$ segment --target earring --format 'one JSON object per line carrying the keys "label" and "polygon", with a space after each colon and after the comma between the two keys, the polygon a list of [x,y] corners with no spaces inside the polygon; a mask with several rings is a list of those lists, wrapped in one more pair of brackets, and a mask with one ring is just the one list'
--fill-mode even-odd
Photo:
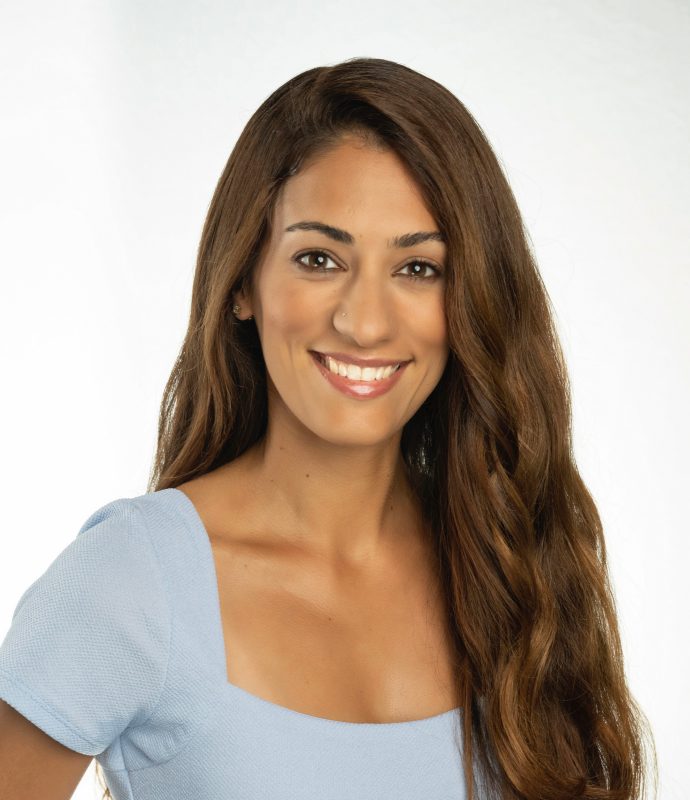
{"label": "earring", "polygon": [[[233,313],[237,314],[236,315],[240,312],[241,308],[238,304],[234,304],[232,308]],[[246,319],[249,320],[253,319],[253,315],[251,315]]]}

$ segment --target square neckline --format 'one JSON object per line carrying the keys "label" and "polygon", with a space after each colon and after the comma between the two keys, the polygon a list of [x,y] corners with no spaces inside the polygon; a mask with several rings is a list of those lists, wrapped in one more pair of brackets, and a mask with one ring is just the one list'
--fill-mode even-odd
{"label": "square neckline", "polygon": [[463,710],[461,706],[456,707],[432,716],[411,720],[384,722],[356,722],[340,720],[308,714],[268,700],[252,693],[232,683],[227,677],[227,653],[221,613],[218,577],[209,534],[194,504],[185,492],[175,487],[155,492],[178,500],[176,506],[181,511],[185,524],[197,543],[201,545],[209,567],[205,576],[210,581],[212,594],[214,599],[215,633],[221,649],[222,661],[222,671],[225,687],[238,697],[272,712],[297,719],[307,723],[363,729],[387,730],[400,730],[404,728],[430,726],[447,722],[453,716]]}

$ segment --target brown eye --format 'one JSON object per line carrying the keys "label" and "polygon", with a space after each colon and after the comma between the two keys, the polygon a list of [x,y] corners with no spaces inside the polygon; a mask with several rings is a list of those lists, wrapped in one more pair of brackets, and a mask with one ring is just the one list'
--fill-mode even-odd
{"label": "brown eye", "polygon": [[[295,257],[295,262],[308,271],[315,272],[321,272],[334,271],[330,268],[326,268],[325,264],[329,261],[334,261],[331,257],[324,252],[316,250],[317,251],[308,251]],[[307,263],[302,259],[306,259],[312,263]]]}
{"label": "brown eye", "polygon": [[[434,280],[441,276],[442,273],[440,269],[430,262],[422,259],[416,259],[406,264],[403,269],[411,268],[411,273],[407,276],[414,280]],[[427,270],[431,270],[433,274],[426,274]]]}

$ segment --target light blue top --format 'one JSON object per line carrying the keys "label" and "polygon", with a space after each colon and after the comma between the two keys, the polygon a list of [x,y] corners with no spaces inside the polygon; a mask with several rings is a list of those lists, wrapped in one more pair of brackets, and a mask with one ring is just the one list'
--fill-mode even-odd
{"label": "light blue top", "polygon": [[390,800],[458,800],[466,797],[462,766],[461,710],[457,709],[419,720],[389,723],[353,723],[312,716],[264,700],[228,682],[216,571],[209,538],[192,502],[183,492],[172,488],[109,502],[90,515],[76,536],[20,598],[0,650],[0,697],[58,742],[78,752],[96,756],[115,800],[310,800]]}

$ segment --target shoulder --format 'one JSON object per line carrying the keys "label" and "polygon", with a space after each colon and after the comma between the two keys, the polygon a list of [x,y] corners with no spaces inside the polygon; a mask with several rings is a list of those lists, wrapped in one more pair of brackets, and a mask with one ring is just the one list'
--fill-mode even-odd
{"label": "shoulder", "polygon": [[145,511],[144,496],[115,498],[90,513],[79,529],[75,538],[61,554],[57,560],[86,576],[95,574],[99,568],[105,571],[101,576],[104,582],[104,588],[109,585],[114,588],[118,579],[127,575],[129,583],[135,582],[138,576],[145,585],[144,574],[153,568],[157,569],[157,557]]}
{"label": "shoulder", "polygon": [[122,497],[109,501],[90,513],[79,529],[74,541],[69,546],[76,550],[98,552],[100,560],[105,560],[140,563],[155,560],[162,566],[167,551],[188,547],[190,517],[180,493],[175,489],[166,489],[130,497]]}
{"label": "shoulder", "polygon": [[163,619],[168,616],[165,581],[163,576],[157,549],[153,542],[145,508],[144,496],[118,498],[101,505],[89,514],[70,543],[54,558],[47,570],[28,587],[18,602],[14,616],[20,615],[25,602],[36,608],[46,603],[63,614],[87,615],[94,614],[106,616],[111,622],[117,613],[125,614],[131,612],[133,603],[140,608],[146,608],[148,617],[157,612]]}
{"label": "shoulder", "polygon": [[170,522],[170,510],[175,506],[170,495],[173,490],[163,490],[130,497],[122,497],[111,500],[98,507],[89,514],[77,532],[77,537],[97,537],[118,536],[122,538],[135,537],[151,538],[151,528],[165,521]]}
{"label": "shoulder", "polygon": [[239,459],[178,485],[177,491],[186,498],[188,508],[193,510],[193,515],[203,527],[210,541],[227,546],[249,544],[261,527],[261,513],[255,503],[255,489],[241,459]]}

